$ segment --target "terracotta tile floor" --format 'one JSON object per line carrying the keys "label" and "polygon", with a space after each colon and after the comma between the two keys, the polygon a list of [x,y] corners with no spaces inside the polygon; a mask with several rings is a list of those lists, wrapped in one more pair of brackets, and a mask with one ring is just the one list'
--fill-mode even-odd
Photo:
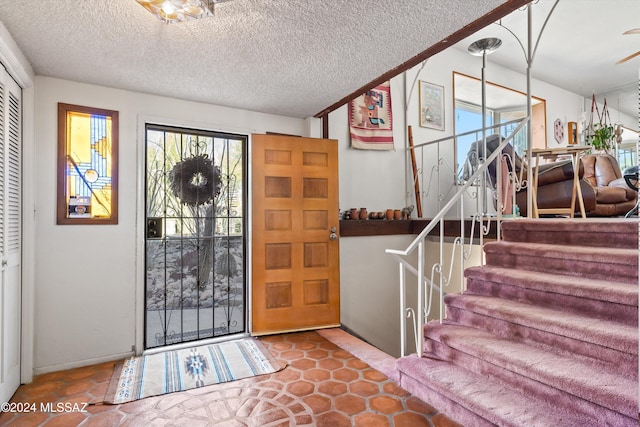
{"label": "terracotta tile floor", "polygon": [[[20,386],[11,402],[35,404],[38,411],[34,413],[0,413],[0,426],[157,426],[316,426],[336,427],[347,426],[448,427],[459,426],[429,405],[412,396],[381,373],[315,332],[304,332],[260,338],[265,345],[277,359],[288,362],[286,369],[273,374],[144,399],[120,405],[101,405],[115,362],[107,363],[37,376],[31,384]],[[40,412],[40,403],[50,405],[61,412]],[[84,412],[80,412],[85,403],[91,403]]]}

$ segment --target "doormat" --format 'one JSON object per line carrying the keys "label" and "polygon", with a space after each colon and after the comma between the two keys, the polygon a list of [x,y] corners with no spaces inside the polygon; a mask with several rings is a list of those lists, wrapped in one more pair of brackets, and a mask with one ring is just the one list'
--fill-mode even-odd
{"label": "doormat", "polygon": [[113,404],[124,403],[148,397],[212,385],[279,371],[286,366],[275,360],[261,342],[250,338],[163,352],[139,357],[133,357],[117,364],[106,393],[104,403]]}

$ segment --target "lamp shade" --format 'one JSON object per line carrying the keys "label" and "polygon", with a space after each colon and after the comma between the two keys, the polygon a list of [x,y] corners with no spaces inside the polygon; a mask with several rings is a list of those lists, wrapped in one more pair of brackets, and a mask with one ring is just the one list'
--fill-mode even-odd
{"label": "lamp shade", "polygon": [[475,56],[481,56],[485,54],[489,54],[495,51],[501,46],[502,42],[499,38],[484,38],[477,41],[471,44],[468,48],[469,53]]}

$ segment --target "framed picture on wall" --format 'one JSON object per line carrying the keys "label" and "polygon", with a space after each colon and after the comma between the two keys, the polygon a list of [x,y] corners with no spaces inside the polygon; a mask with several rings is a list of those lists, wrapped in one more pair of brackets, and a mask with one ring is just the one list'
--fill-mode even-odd
{"label": "framed picture on wall", "polygon": [[434,84],[423,81],[419,81],[420,126],[440,130],[445,130],[444,113],[444,87],[439,85]]}

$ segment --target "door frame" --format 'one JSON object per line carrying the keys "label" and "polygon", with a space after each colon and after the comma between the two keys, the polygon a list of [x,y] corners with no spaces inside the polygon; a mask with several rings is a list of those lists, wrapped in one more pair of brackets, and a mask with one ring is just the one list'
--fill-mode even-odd
{"label": "door frame", "polygon": [[35,89],[32,83],[27,87],[22,89],[22,201],[22,269],[21,274],[22,278],[21,289],[22,294],[21,367],[21,383],[29,383],[33,380],[34,362],[35,318],[35,258],[36,234],[35,211],[36,202],[35,193],[35,180],[36,172],[35,157],[36,153],[35,134]]}
{"label": "door frame", "polygon": [[[251,174],[250,166],[251,158],[251,131],[245,128],[238,128],[201,122],[183,120],[151,115],[137,115],[136,197],[135,232],[136,239],[135,260],[135,289],[134,294],[135,344],[131,350],[132,355],[150,354],[156,351],[193,345],[193,343],[171,345],[148,350],[144,350],[145,320],[145,269],[146,207],[146,124],[150,123],[181,128],[247,135],[247,152],[245,156],[247,164],[246,179],[250,184]],[[250,334],[250,313],[251,295],[249,283],[247,282],[245,300],[246,307],[245,314],[245,333],[221,337],[227,339]],[[245,280],[251,277],[251,237],[249,233],[245,238],[246,244],[246,276]],[[248,188],[245,197],[247,213],[244,224],[249,232],[251,225],[251,202]],[[221,341],[215,337],[197,342],[201,343]]]}
{"label": "door frame", "polygon": [[21,328],[20,383],[28,383],[32,381],[34,364],[35,316],[35,256],[36,234],[35,211],[36,202],[35,198],[36,154],[35,125],[35,75],[30,65],[6,29],[2,28],[0,32],[0,63],[21,89],[22,125],[21,140],[22,160],[21,186],[22,204],[21,213],[22,217],[21,256]]}

